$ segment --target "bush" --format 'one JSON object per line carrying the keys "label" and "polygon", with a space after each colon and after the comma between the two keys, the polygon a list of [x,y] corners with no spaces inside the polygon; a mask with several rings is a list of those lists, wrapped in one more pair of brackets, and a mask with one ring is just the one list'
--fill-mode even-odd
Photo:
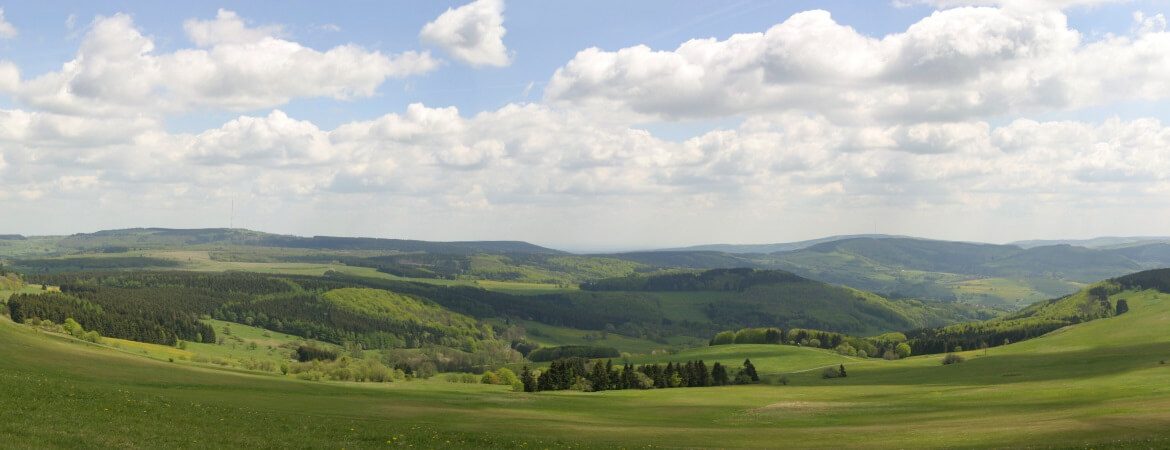
{"label": "bush", "polygon": [[808,345],[812,347],[819,348],[821,347],[821,342],[819,339],[813,338],[808,341]]}
{"label": "bush", "polygon": [[899,358],[905,358],[911,356],[911,347],[907,343],[903,342],[898,344],[894,349],[894,352],[898,354]]}
{"label": "bush", "polygon": [[496,371],[496,373],[500,380],[499,384],[508,385],[514,385],[520,382],[518,376],[511,370],[507,368],[501,368]]}
{"label": "bush", "polygon": [[826,367],[822,372],[822,378],[827,379],[838,378],[842,376],[838,368],[834,367]]}
{"label": "bush", "polygon": [[857,356],[858,354],[857,350],[854,347],[847,343],[842,343],[835,348],[835,351],[839,354],[849,356]]}
{"label": "bush", "polygon": [[961,363],[965,361],[963,357],[957,354],[953,353],[947,353],[944,357],[942,361],[942,365],[947,365]]}
{"label": "bush", "polygon": [[481,378],[481,383],[484,384],[493,384],[491,385],[501,384],[501,378],[496,373],[491,371],[486,371]]}
{"label": "bush", "polygon": [[303,362],[318,360],[325,360],[330,361],[338,359],[338,353],[335,351],[311,345],[302,345],[297,348],[295,357],[298,361]]}
{"label": "bush", "polygon": [[787,386],[790,382],[789,377],[786,375],[782,375],[778,380],[781,385],[783,385]]}
{"label": "bush", "polygon": [[882,358],[886,360],[896,360],[900,359],[900,357],[898,353],[893,350],[887,350],[883,353]]}
{"label": "bush", "polygon": [[731,331],[724,331],[715,335],[715,336],[712,340],[710,345],[726,345],[734,343],[736,333]]}

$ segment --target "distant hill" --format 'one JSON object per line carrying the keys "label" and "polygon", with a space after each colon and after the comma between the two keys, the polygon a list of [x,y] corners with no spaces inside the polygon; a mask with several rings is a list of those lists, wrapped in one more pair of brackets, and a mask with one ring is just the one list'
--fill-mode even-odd
{"label": "distant hill", "polygon": [[15,234],[0,234],[0,240],[26,240],[26,239],[23,235]]}
{"label": "distant hill", "polygon": [[1026,240],[1009,243],[1009,245],[1015,245],[1026,249],[1029,248],[1054,245],[1070,245],[1089,248],[1111,248],[1158,243],[1170,243],[1170,237],[1163,236],[1161,237],[1100,237],[1088,239],[1072,240]]}
{"label": "distant hill", "polygon": [[914,328],[927,324],[952,323],[964,317],[994,317],[992,312],[946,304],[911,301],[893,301],[872,293],[807,279],[785,271],[744,269],[714,269],[706,271],[631,276],[599,280],[581,285],[582,290],[607,293],[648,293],[665,310],[678,314],[689,309],[716,329],[729,329],[746,326],[770,326],[784,328],[809,328],[862,335]]}
{"label": "distant hill", "polygon": [[803,277],[878,293],[893,298],[915,298],[976,303],[1014,309],[1035,302],[1072,293],[1087,283],[1142,270],[1170,266],[1170,244],[1157,242],[1126,245],[1104,248],[1091,248],[1062,244],[1025,248],[1018,246],[879,236],[828,238],[799,249],[769,253],[738,253],[686,250],[621,253],[608,256],[662,268],[712,269],[741,267],[785,270]]}
{"label": "distant hill", "polygon": [[803,249],[822,243],[857,238],[883,238],[902,237],[898,236],[879,234],[861,234],[857,235],[841,235],[802,241],[783,243],[759,244],[710,244],[657,250],[654,252],[685,252],[710,251],[737,254],[763,254],[781,252]]}
{"label": "distant hill", "polygon": [[145,249],[203,245],[241,245],[328,250],[367,250],[412,253],[470,254],[479,253],[560,254],[564,252],[517,241],[484,241],[440,242],[394,239],[337,237],[325,236],[304,237],[272,234],[242,229],[227,229],[223,228],[199,229],[135,228],[76,234],[62,238],[57,245],[68,249],[115,252],[136,249]]}
{"label": "distant hill", "polygon": [[712,251],[645,251],[610,254],[592,255],[590,256],[615,258],[658,267],[672,267],[702,269],[748,267],[760,267],[758,261],[748,256]]}

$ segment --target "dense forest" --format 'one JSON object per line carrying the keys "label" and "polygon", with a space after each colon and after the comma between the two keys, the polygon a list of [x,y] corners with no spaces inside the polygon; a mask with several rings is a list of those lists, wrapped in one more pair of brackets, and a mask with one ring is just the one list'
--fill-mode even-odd
{"label": "dense forest", "polygon": [[[98,329],[103,335],[173,345],[178,339],[208,342],[216,340],[213,331],[193,328],[201,316],[254,325],[277,331],[338,344],[356,342],[367,348],[414,348],[437,345],[472,351],[478,348],[479,342],[494,339],[489,329],[479,327],[471,318],[459,319],[424,299],[408,295],[371,300],[410,305],[398,314],[377,314],[360,308],[364,299],[360,297],[339,298],[329,292],[349,286],[344,283],[309,277],[283,277],[249,273],[145,272],[84,272],[40,275],[34,276],[38,282],[61,286],[61,298],[70,298],[67,302],[55,302],[58,298],[34,295],[14,297],[11,309],[21,317],[36,317],[57,322],[71,316],[88,329]],[[436,314],[424,317],[423,312]]]}
{"label": "dense forest", "polygon": [[650,275],[635,275],[624,277],[603,279],[581,283],[581,289],[595,291],[655,291],[659,292],[680,291],[736,291],[741,292],[756,285],[805,281],[806,279],[787,272],[771,270],[757,270],[749,268],[734,268],[732,269],[715,269],[699,272],[685,272]]}

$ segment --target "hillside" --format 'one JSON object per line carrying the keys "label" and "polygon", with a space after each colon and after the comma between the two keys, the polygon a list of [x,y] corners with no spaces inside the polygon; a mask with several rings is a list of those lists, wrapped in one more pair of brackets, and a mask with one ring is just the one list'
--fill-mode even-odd
{"label": "hillside", "polygon": [[[1075,325],[1039,338],[991,349],[964,351],[965,363],[943,366],[938,355],[893,361],[853,359],[822,350],[786,346],[744,345],[705,347],[673,355],[639,356],[637,363],[703,359],[735,366],[749,357],[769,384],[721,387],[638,391],[515,393],[499,386],[418,381],[359,387],[350,383],[313,383],[272,376],[226,372],[192,364],[159,362],[44,334],[0,318],[0,390],[0,434],[41,447],[277,447],[377,447],[389,445],[428,447],[440,439],[447,448],[540,446],[611,447],[758,447],[798,441],[802,446],[831,448],[986,447],[1108,447],[1161,448],[1170,443],[1165,425],[1170,419],[1170,369],[1158,362],[1170,359],[1170,336],[1163,330],[1170,321],[1170,295],[1150,290],[1121,290],[1109,298],[1129,300],[1129,313]],[[821,379],[820,369],[844,364],[849,370],[849,378]],[[109,422],[116,418],[120,433],[109,433]]]}
{"label": "hillside", "polygon": [[1157,269],[1132,274],[1096,283],[1071,295],[1036,303],[1012,315],[980,322],[954,324],[942,327],[914,330],[906,333],[915,353],[941,353],[959,347],[968,349],[1002,345],[1037,337],[1067,326],[1130,313],[1127,297],[1146,291],[1170,293],[1170,269]]}
{"label": "hillside", "polygon": [[599,280],[581,285],[583,290],[590,291],[651,295],[674,320],[708,321],[716,330],[749,326],[757,327],[808,328],[863,335],[950,323],[957,321],[992,317],[991,312],[945,304],[913,301],[891,301],[875,294],[814,281],[787,272],[747,269],[715,269],[706,271],[634,276]]}

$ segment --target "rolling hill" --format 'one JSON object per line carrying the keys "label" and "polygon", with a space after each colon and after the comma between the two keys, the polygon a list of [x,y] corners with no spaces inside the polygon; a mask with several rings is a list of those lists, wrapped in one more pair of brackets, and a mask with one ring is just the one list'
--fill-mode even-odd
{"label": "rolling hill", "polygon": [[[370,447],[399,446],[463,448],[539,446],[612,447],[761,447],[787,441],[818,448],[1017,447],[1163,448],[1168,444],[1170,360],[1170,295],[1149,287],[1160,281],[1148,273],[1149,279],[1108,295],[1111,302],[1126,298],[1130,312],[1065,327],[1034,339],[993,348],[960,352],[966,362],[942,366],[942,356],[919,356],[895,361],[853,359],[822,350],[786,346],[738,345],[699,348],[674,355],[646,355],[638,363],[703,359],[734,364],[750,357],[770,384],[638,391],[516,393],[499,386],[428,381],[397,382],[372,386],[337,382],[308,382],[250,372],[229,372],[194,363],[161,362],[36,331],[0,318],[0,379],[0,432],[18,447],[257,447]],[[849,368],[848,378],[822,379],[820,368],[842,365]],[[111,422],[117,422],[119,433],[109,433]]]}
{"label": "rolling hill", "polygon": [[228,245],[290,248],[324,250],[362,250],[410,253],[417,252],[451,254],[495,253],[564,254],[564,252],[517,241],[483,241],[441,242],[395,239],[320,236],[306,237],[273,234],[241,229],[192,229],[134,228],[77,234],[60,238],[55,244],[65,251],[95,251],[118,252],[133,250],[165,248],[180,248],[192,246]]}

